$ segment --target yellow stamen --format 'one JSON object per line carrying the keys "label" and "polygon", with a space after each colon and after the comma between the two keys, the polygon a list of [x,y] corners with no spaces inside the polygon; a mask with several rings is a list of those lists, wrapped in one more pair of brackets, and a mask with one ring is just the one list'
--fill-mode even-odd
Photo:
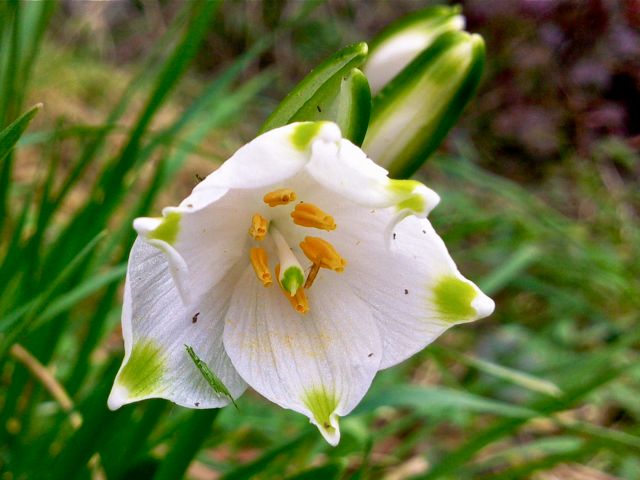
{"label": "yellow stamen", "polygon": [[307,236],[300,244],[300,247],[309,260],[320,267],[330,269],[337,272],[342,272],[347,262],[335,249],[330,243],[320,238]]}
{"label": "yellow stamen", "polygon": [[295,224],[306,227],[312,227],[329,231],[335,229],[336,225],[332,216],[329,215],[313,204],[307,203],[300,203],[296,205],[294,211],[290,213]]}
{"label": "yellow stamen", "polygon": [[268,229],[269,221],[260,215],[255,213],[252,218],[252,223],[249,233],[254,239],[259,240],[263,240],[267,233]]}
{"label": "yellow stamen", "polygon": [[253,267],[255,273],[258,279],[262,282],[265,287],[269,287],[272,283],[271,275],[268,269],[268,260],[266,250],[263,248],[256,247],[250,249],[250,261]]}
{"label": "yellow stamen", "polygon": [[[301,314],[306,314],[309,310],[309,304],[304,291],[304,287],[298,288],[295,295],[291,296],[288,292],[281,287],[281,291],[289,301],[295,311]],[[280,268],[279,263],[275,268],[276,278],[279,278]]]}
{"label": "yellow stamen", "polygon": [[274,207],[280,205],[285,205],[295,200],[296,199],[296,195],[294,191],[290,189],[278,189],[268,193],[263,197],[263,201],[271,207]]}

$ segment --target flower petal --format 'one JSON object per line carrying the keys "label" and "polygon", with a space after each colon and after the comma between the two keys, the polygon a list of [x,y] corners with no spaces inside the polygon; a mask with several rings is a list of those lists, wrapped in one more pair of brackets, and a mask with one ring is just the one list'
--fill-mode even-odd
{"label": "flower petal", "polygon": [[228,398],[215,392],[204,378],[187,353],[184,345],[189,345],[223,383],[234,398],[240,395],[246,386],[231,364],[222,344],[223,323],[221,314],[226,308],[233,282],[221,283],[200,301],[186,307],[181,301],[169,271],[168,261],[161,251],[138,239],[133,246],[130,258],[125,289],[122,324],[125,347],[125,356],[108,400],[109,407],[114,410],[125,404],[148,398],[165,398],[183,406],[199,408],[222,407],[230,402]]}
{"label": "flower petal", "polygon": [[[167,256],[171,273],[184,304],[190,304],[226,276],[230,269],[240,260],[248,257],[249,239],[248,231],[254,206],[260,203],[260,199],[249,192],[235,190],[227,192],[215,201],[200,209],[192,208],[189,199],[183,201],[180,207],[168,207],[164,209],[162,218],[139,218],[134,221],[134,227],[145,241],[163,251]],[[240,228],[238,219],[246,219],[246,225]]]}
{"label": "flower petal", "polygon": [[351,212],[344,208],[335,221],[343,226],[343,234],[333,239],[335,248],[344,256],[348,263],[344,273],[345,279],[357,295],[370,301],[383,343],[383,357],[380,364],[381,369],[397,364],[421,350],[449,328],[457,323],[468,322],[490,315],[495,307],[493,301],[481,292],[478,287],[461,275],[441,239],[427,220],[410,216],[394,226],[389,244],[367,232],[385,228],[395,215],[387,210]]}
{"label": "flower petal", "polygon": [[439,203],[439,196],[432,190],[415,180],[396,180],[388,178],[388,172],[368,158],[362,150],[346,139],[339,142],[314,142],[312,146],[312,157],[306,169],[316,181],[326,188],[333,191],[362,206],[377,208],[394,206],[398,212],[407,212],[424,217]]}
{"label": "flower petal", "polygon": [[310,146],[317,141],[328,142],[337,142],[341,137],[339,128],[331,122],[303,122],[288,125],[268,131],[242,147],[228,160],[219,168],[210,175],[194,189],[194,193],[210,188],[256,188],[278,183],[294,175],[303,168],[310,158]]}
{"label": "flower petal", "polygon": [[306,292],[311,310],[304,315],[296,313],[283,293],[275,288],[264,288],[255,278],[252,271],[247,268],[236,287],[225,319],[224,344],[236,370],[257,391],[268,399],[282,406],[307,415],[331,445],[336,445],[339,439],[338,416],[349,413],[365,394],[378,368],[381,352],[381,343],[376,325],[367,305],[352,293],[348,286],[339,277],[317,278],[312,288]]}

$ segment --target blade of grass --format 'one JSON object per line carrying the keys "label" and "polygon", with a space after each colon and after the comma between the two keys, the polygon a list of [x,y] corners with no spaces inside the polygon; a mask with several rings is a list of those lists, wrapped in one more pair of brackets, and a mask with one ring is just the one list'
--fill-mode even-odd
{"label": "blade of grass", "polygon": [[525,372],[502,366],[467,354],[463,354],[437,345],[431,345],[429,350],[433,353],[446,355],[454,358],[460,362],[508,382],[522,387],[532,391],[556,397],[560,396],[562,392],[559,387],[552,382],[538,378]]}
{"label": "blade of grass", "polygon": [[[9,314],[10,322],[5,319],[2,321],[9,323],[9,328],[5,333],[0,343],[0,358],[4,357],[8,348],[26,331],[30,328],[33,320],[37,316],[37,312],[43,309],[45,304],[58,287],[68,280],[71,275],[75,273],[76,269],[83,263],[96,247],[101,240],[107,235],[104,231],[97,234],[75,257],[53,281],[48,288],[26,305]],[[17,324],[17,320],[24,318],[25,320]]]}
{"label": "blade of grass", "polygon": [[190,417],[182,426],[174,444],[169,452],[160,465],[153,478],[155,480],[172,480],[183,477],[189,465],[211,432],[212,424],[219,413],[219,409],[209,409],[207,410],[196,410],[191,413]]}

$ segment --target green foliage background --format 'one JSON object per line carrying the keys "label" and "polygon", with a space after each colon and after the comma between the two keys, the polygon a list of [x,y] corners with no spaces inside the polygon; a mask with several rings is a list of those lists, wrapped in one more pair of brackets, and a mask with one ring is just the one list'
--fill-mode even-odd
{"label": "green foliage background", "polygon": [[[380,374],[357,411],[342,420],[343,440],[331,449],[304,417],[275,407],[255,394],[246,393],[235,408],[193,412],[157,399],[108,412],[105,400],[123,353],[119,330],[120,292],[128,251],[133,239],[132,219],[178,201],[235,148],[251,139],[284,94],[315,64],[349,42],[369,39],[393,18],[425,5],[415,2],[380,3],[267,0],[263,2],[112,2],[83,4],[9,1],[0,3],[0,470],[2,479],[59,478],[180,478],[188,468],[188,478],[392,479],[407,478],[640,478],[640,371],[638,367],[640,267],[638,124],[626,107],[640,98],[638,64],[606,43],[623,10],[603,10],[612,20],[590,38],[570,37],[565,50],[543,49],[544,25],[580,30],[591,17],[578,5],[572,17],[561,3],[541,13],[520,8],[483,12],[475,2],[467,2],[471,30],[483,33],[488,43],[488,67],[484,87],[440,152],[417,175],[444,197],[431,218],[463,271],[497,301],[496,313],[488,319],[454,329],[413,359]],[[610,86],[576,83],[567,71],[585,59],[606,69]],[[606,129],[586,114],[601,110],[622,112],[622,121],[606,121]],[[531,63],[532,50],[544,60]]]}

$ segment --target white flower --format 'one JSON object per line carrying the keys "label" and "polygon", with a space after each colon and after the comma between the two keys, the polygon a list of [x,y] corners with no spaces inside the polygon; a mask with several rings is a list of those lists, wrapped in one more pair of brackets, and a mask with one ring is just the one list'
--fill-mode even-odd
{"label": "white flower", "polygon": [[[387,172],[367,158],[363,151],[342,137],[336,124],[325,122],[291,124],[268,132],[246,145],[196,187],[178,207],[165,207],[162,218],[139,218],[133,223],[139,235],[129,259],[122,320],[126,354],[109,398],[110,409],[145,398],[160,397],[191,408],[222,407],[241,394],[248,385],[273,402],[306,415],[332,446],[339,441],[338,417],[347,414],[361,401],[377,371],[397,364],[425,347],[452,325],[490,315],[495,304],[460,274],[441,240],[425,217],[438,201],[438,195],[417,181],[388,179]],[[188,345],[227,390],[211,387],[184,347]]]}

